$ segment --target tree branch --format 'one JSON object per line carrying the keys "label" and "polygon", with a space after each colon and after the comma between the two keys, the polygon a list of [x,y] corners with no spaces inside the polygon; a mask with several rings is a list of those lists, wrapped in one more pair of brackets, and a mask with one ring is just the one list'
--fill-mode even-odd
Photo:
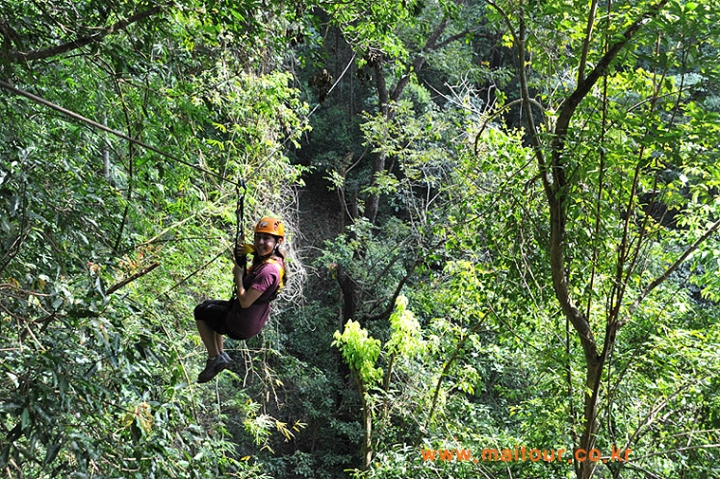
{"label": "tree branch", "polygon": [[166,7],[172,5],[172,2],[168,2],[135,14],[110,26],[105,28],[94,34],[87,36],[49,48],[27,52],[17,51],[10,51],[7,55],[10,59],[16,62],[22,62],[48,58],[74,50],[95,42],[101,41],[105,37],[123,30],[133,23],[140,22],[160,12]]}
{"label": "tree branch", "polygon": [[[518,48],[518,74],[520,82],[523,113],[526,119],[530,139],[534,154],[537,159],[544,190],[548,198],[553,197],[544,155],[541,147],[532,116],[530,105],[534,103],[539,105],[544,115],[544,110],[540,104],[530,98],[527,77],[525,69],[525,38],[526,26],[523,16],[520,17],[520,32],[515,32],[509,16],[503,9],[492,0],[488,0],[488,4],[492,6],[502,17]],[[506,107],[510,107],[509,103]]]}
{"label": "tree branch", "polygon": [[587,61],[587,57],[591,40],[597,8],[598,0],[592,0],[586,28],[586,32],[583,45],[580,63],[578,70],[578,84],[582,82]]}
{"label": "tree branch", "polygon": [[414,444],[416,447],[421,441],[424,431],[426,431],[434,414],[442,384],[448,373],[451,366],[464,350],[465,343],[472,335],[478,333],[488,315],[485,315],[473,326],[461,340],[450,357],[445,363],[436,383],[432,401],[429,412],[424,425],[420,428]]}
{"label": "tree branch", "polygon": [[133,281],[147,274],[157,267],[158,267],[160,263],[156,262],[150,265],[142,270],[119,282],[107,289],[106,294],[107,295],[111,294],[121,288]]}
{"label": "tree branch", "polygon": [[443,48],[449,44],[455,41],[463,38],[472,32],[470,30],[467,30],[451,36],[439,43],[433,46],[432,50],[438,50]]}
{"label": "tree branch", "polygon": [[[630,307],[629,310],[628,318],[631,317],[643,299],[658,286],[664,282],[692,253],[720,227],[720,220],[717,220],[706,232],[684,251],[682,255],[663,273],[650,283],[643,292],[639,294]],[[626,323],[628,319],[627,318],[620,324],[622,325]]]}
{"label": "tree branch", "polygon": [[653,5],[642,15],[626,29],[622,36],[622,38],[610,46],[607,51],[597,63],[595,67],[586,78],[581,81],[574,92],[567,98],[560,111],[555,132],[557,136],[553,145],[553,151],[557,148],[562,149],[570,120],[581,100],[585,98],[591,89],[595,84],[606,72],[610,64],[620,52],[638,32],[648,19],[654,18],[669,0],[660,0],[657,4]]}
{"label": "tree branch", "polygon": [[[427,39],[423,48],[417,55],[413,61],[412,66],[409,67],[407,72],[402,76],[391,93],[390,98],[391,100],[396,101],[399,99],[410,80],[410,74],[419,72],[426,62],[425,53],[431,51],[441,48],[441,46],[436,44],[437,41],[447,27],[450,21],[450,18],[444,18],[437,26],[430,36]],[[440,44],[443,46],[447,43],[443,42]]]}
{"label": "tree branch", "polygon": [[421,258],[418,256],[411,267],[407,271],[405,276],[401,279],[388,303],[388,305],[385,310],[380,313],[370,317],[364,318],[362,322],[372,321],[382,319],[390,316],[395,306],[396,301],[400,294],[404,286],[414,273],[415,268],[421,263]]}

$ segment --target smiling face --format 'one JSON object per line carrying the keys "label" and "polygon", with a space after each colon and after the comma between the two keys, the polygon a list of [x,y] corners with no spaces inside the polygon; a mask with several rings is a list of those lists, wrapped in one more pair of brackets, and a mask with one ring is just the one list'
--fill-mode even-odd
{"label": "smiling face", "polygon": [[277,237],[267,233],[255,233],[254,238],[254,246],[256,251],[258,255],[263,257],[268,255],[272,253],[276,245],[279,242]]}

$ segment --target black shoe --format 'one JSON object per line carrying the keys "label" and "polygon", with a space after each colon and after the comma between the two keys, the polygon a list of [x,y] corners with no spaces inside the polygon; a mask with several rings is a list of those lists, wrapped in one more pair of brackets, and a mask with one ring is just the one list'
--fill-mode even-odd
{"label": "black shoe", "polygon": [[224,354],[220,354],[215,357],[208,359],[206,365],[205,369],[199,374],[197,382],[200,383],[204,383],[209,381],[228,366],[230,362],[225,356]]}

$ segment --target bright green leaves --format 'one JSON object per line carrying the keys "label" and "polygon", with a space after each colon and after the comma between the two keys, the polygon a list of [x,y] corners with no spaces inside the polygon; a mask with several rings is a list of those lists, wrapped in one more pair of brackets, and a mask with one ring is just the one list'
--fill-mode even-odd
{"label": "bright green leaves", "polygon": [[357,375],[364,390],[371,388],[376,385],[382,380],[383,372],[381,368],[376,368],[375,364],[380,354],[381,348],[379,340],[369,337],[368,332],[362,328],[358,322],[350,320],[346,324],[343,333],[336,331],[334,335],[334,340],[332,344],[340,349],[346,362],[353,372]]}
{"label": "bright green leaves", "polygon": [[347,322],[342,333],[335,331],[332,345],[340,349],[346,362],[350,368],[359,378],[363,387],[367,390],[378,384],[383,379],[383,370],[374,366],[383,350],[389,355],[394,356],[396,355],[411,359],[424,351],[426,347],[422,337],[422,330],[418,321],[412,311],[407,309],[408,299],[401,295],[396,299],[395,308],[390,317],[391,334],[386,344],[382,346],[380,340],[370,337],[368,331],[362,328],[358,322],[351,320]]}
{"label": "bright green leaves", "polygon": [[419,323],[413,312],[407,309],[408,301],[406,297],[401,295],[397,298],[394,311],[389,318],[392,332],[390,338],[385,346],[386,351],[391,354],[398,354],[402,356],[411,357],[423,350],[424,346],[422,338],[422,331]]}

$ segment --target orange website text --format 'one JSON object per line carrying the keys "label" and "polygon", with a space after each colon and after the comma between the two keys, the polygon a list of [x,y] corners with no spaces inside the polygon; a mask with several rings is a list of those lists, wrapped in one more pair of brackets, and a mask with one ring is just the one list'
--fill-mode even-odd
{"label": "orange website text", "polygon": [[574,459],[579,462],[587,461],[598,462],[628,461],[632,449],[618,449],[614,444],[609,455],[603,455],[599,449],[592,449],[588,452],[584,449],[577,449],[571,454],[569,450],[563,449],[542,449],[522,447],[501,449],[489,448],[482,449],[479,456],[473,456],[472,451],[468,449],[421,449],[421,455],[424,461],[454,461],[463,462],[467,461],[476,463],[481,462],[519,462],[526,461],[537,462],[541,461],[548,462],[563,462],[572,463]]}

